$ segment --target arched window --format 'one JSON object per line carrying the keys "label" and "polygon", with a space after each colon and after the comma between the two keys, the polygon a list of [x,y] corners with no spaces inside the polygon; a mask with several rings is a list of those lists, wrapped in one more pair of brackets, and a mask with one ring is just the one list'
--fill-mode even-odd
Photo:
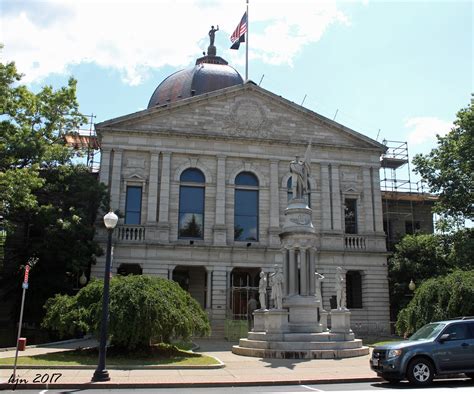
{"label": "arched window", "polygon": [[346,285],[347,307],[350,309],[358,308],[362,308],[362,279],[360,271],[347,271],[346,276]]}
{"label": "arched window", "polygon": [[235,182],[234,229],[234,240],[239,241],[258,241],[259,225],[258,221],[259,203],[259,183],[257,177],[253,174],[249,172],[242,172],[236,176]]}
{"label": "arched window", "polygon": [[[292,177],[291,176],[288,178],[287,185],[287,201],[289,202],[293,197],[292,181]],[[305,196],[305,200],[309,207],[311,208],[311,190],[309,181],[308,180],[307,189],[308,191],[306,195]]]}
{"label": "arched window", "polygon": [[179,238],[190,239],[203,239],[204,233],[204,208],[205,186],[205,178],[202,172],[198,169],[194,168],[186,169],[181,175],[180,180],[179,211],[179,221],[178,234]]}

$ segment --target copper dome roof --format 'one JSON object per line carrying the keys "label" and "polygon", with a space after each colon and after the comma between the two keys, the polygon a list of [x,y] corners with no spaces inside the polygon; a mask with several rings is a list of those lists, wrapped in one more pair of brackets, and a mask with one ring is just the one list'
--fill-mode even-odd
{"label": "copper dome roof", "polygon": [[159,105],[163,105],[186,98],[210,92],[243,83],[241,75],[223,59],[218,56],[207,55],[197,59],[195,66],[176,72],[165,79],[155,90],[149,102],[148,107],[149,108]]}

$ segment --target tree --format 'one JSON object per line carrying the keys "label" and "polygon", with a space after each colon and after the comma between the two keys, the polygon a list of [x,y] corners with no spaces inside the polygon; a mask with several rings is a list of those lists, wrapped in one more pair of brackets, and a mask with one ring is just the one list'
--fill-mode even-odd
{"label": "tree", "polygon": [[31,209],[37,207],[37,200],[34,191],[40,189],[44,184],[44,179],[39,175],[42,169],[50,168],[69,163],[75,152],[66,146],[63,137],[66,133],[75,131],[85,120],[84,116],[79,113],[76,97],[76,82],[73,78],[69,79],[68,86],[55,90],[50,86],[43,87],[39,92],[35,94],[28,90],[26,86],[17,84],[21,79],[21,75],[17,72],[14,62],[5,64],[0,63],[0,188],[2,191],[0,201],[0,212],[3,216],[9,232],[10,217],[16,210]]}
{"label": "tree", "polygon": [[[208,335],[210,331],[210,325],[206,314],[194,298],[180,287],[176,282],[157,277],[141,276],[118,277],[111,279],[110,296],[110,318],[109,333],[111,337],[111,344],[119,348],[130,350],[148,347],[153,340],[169,343],[171,339],[180,337],[186,339],[193,335]],[[94,280],[73,296],[58,295],[46,303],[45,308],[47,312],[43,323],[43,327],[57,330],[61,336],[74,334],[79,331],[98,334],[100,330],[103,282],[98,280]]]}
{"label": "tree", "polygon": [[399,311],[407,305],[411,298],[408,285],[412,279],[418,286],[424,281],[430,278],[445,275],[456,269],[470,270],[474,268],[474,262],[471,258],[474,254],[474,229],[463,229],[454,233],[444,234],[426,234],[406,235],[395,247],[395,253],[388,259],[389,284],[392,318],[395,319]]}
{"label": "tree", "polygon": [[83,272],[87,272],[95,256],[103,252],[93,240],[95,216],[100,205],[106,203],[105,187],[99,184],[96,176],[83,166],[73,164],[71,160],[82,153],[67,146],[64,139],[66,133],[75,132],[86,119],[79,113],[76,95],[76,82],[73,78],[69,79],[68,85],[55,90],[50,86],[45,86],[37,93],[30,92],[27,87],[20,84],[21,76],[17,71],[14,63],[0,64],[0,215],[4,217],[6,231],[4,273],[4,282],[1,287],[10,291],[1,295],[9,302],[16,298],[19,302],[21,268],[30,256],[36,256],[40,260],[30,274],[32,284],[25,307],[25,314],[30,322],[41,321],[44,301],[56,293],[71,292],[75,284],[74,279]]}
{"label": "tree", "polygon": [[455,270],[449,275],[428,279],[415,291],[415,295],[406,308],[402,310],[398,316],[396,325],[397,331],[400,335],[407,335],[413,333],[427,323],[434,321],[446,320],[452,318],[463,316],[470,316],[474,315],[474,270],[467,271],[459,270]]}
{"label": "tree", "polygon": [[463,224],[465,219],[474,219],[474,100],[468,107],[460,110],[454,123],[455,127],[444,137],[437,136],[439,146],[426,155],[418,154],[413,160],[416,170],[427,182],[432,192],[438,194],[439,199],[435,205],[435,211],[444,217],[444,229],[448,229],[453,224]]}

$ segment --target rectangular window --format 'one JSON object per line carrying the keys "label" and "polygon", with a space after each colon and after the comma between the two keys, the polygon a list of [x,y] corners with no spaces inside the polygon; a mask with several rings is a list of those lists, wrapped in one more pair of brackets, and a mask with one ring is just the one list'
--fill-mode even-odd
{"label": "rectangular window", "polygon": [[345,234],[357,234],[357,200],[355,199],[346,198],[345,200],[344,207],[345,229]]}
{"label": "rectangular window", "polygon": [[405,234],[414,234],[418,232],[419,232],[421,225],[420,227],[420,222],[416,221],[417,222],[409,221],[405,221]]}
{"label": "rectangular window", "polygon": [[125,224],[136,225],[141,224],[141,214],[142,192],[142,187],[132,186],[128,186],[127,189],[126,196],[125,219]]}
{"label": "rectangular window", "polygon": [[179,238],[190,238],[203,239],[204,219],[204,187],[180,186],[180,193],[179,218]]}
{"label": "rectangular window", "polygon": [[359,271],[348,271],[346,274],[346,286],[347,306],[349,309],[362,308],[362,279],[361,275]]}
{"label": "rectangular window", "polygon": [[235,205],[234,228],[234,239],[237,241],[258,241],[258,190],[249,190],[235,189]]}

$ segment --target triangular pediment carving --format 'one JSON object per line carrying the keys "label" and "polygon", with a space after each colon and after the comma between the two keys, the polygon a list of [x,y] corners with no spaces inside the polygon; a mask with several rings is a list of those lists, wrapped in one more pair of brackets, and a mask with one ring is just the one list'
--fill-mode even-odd
{"label": "triangular pediment carving", "polygon": [[147,133],[161,133],[200,136],[211,136],[227,138],[276,140],[281,142],[290,141],[308,142],[311,138],[313,144],[321,144],[369,148],[383,150],[383,145],[346,127],[252,84],[242,85],[183,100],[160,107],[151,108],[144,111],[101,123],[96,126],[101,133],[107,130]]}

